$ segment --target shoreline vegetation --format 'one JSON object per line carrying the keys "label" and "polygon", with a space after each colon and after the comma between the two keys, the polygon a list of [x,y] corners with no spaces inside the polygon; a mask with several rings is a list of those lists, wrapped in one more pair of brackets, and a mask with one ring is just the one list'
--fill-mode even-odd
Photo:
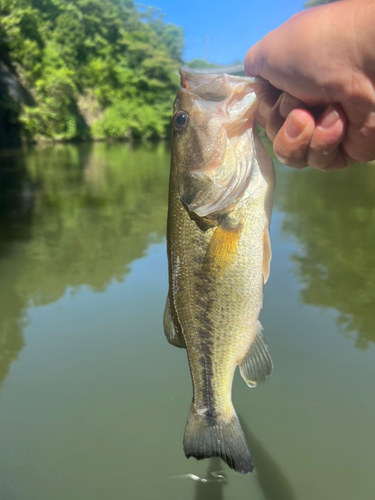
{"label": "shoreline vegetation", "polygon": [[[198,59],[189,62],[183,61],[184,37],[183,29],[171,23],[165,23],[163,14],[159,8],[136,5],[133,0],[23,0],[0,0],[0,149],[19,147],[26,144],[59,142],[168,140],[171,134],[170,119],[172,106],[179,84],[178,68],[184,63],[192,69],[215,68],[215,64]],[[310,0],[305,4],[305,8],[336,0]],[[262,129],[260,137],[266,136]]]}
{"label": "shoreline vegetation", "polygon": [[[29,143],[111,140],[135,141],[144,139],[157,140],[169,138],[171,109],[179,83],[178,68],[183,62],[184,34],[182,28],[165,22],[160,9],[135,5],[132,0],[8,0],[0,2],[0,148],[15,147]],[[197,68],[207,64],[203,60],[190,63]]]}

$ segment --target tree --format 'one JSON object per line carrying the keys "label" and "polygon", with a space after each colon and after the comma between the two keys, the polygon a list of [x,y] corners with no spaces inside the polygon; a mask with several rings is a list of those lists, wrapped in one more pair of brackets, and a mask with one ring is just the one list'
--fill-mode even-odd
{"label": "tree", "polygon": [[[132,0],[36,0],[3,0],[1,5],[0,32],[0,47],[5,59],[17,72],[21,81],[29,88],[37,104],[33,107],[23,106],[20,115],[24,136],[29,139],[42,138],[64,140],[89,137],[112,138],[130,138],[164,137],[169,131],[170,112],[178,85],[177,71],[184,45],[182,28],[166,23],[160,10],[153,8],[136,8]],[[90,106],[100,111],[93,114],[89,111]],[[80,107],[84,100],[86,108]]]}

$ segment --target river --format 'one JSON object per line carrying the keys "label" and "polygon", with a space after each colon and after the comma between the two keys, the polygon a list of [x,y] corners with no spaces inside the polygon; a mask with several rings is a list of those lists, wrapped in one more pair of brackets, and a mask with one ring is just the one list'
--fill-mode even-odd
{"label": "river", "polygon": [[183,457],[182,438],[192,393],[186,353],[169,345],[163,335],[162,318],[167,288],[167,268],[165,234],[170,150],[167,144],[136,146],[100,143],[79,145],[54,145],[0,153],[0,500],[247,500],[374,500],[375,483],[375,165],[361,165],[327,175],[311,169],[295,171],[276,163],[277,183],[271,233],[273,256],[261,319],[274,364],[273,378],[255,389],[249,389],[236,373],[232,396],[253,454],[255,473],[244,476],[233,472],[217,458],[200,462]]}

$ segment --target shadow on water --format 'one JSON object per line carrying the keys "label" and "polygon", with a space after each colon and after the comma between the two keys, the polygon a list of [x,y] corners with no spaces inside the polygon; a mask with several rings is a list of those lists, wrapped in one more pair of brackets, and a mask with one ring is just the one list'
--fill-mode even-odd
{"label": "shadow on water", "polygon": [[226,483],[226,479],[224,474],[222,470],[222,462],[220,458],[210,458],[209,461],[208,467],[206,475],[206,481],[197,481],[194,494],[194,500],[224,500],[223,491],[224,487]]}
{"label": "shadow on water", "polygon": [[300,294],[304,303],[325,308],[335,308],[338,312],[338,323],[343,333],[347,336],[355,331],[357,348],[365,350],[370,343],[375,343],[375,311],[373,304],[375,293],[375,268],[374,264],[375,246],[375,166],[371,164],[364,164],[327,175],[311,169],[301,172],[288,172],[281,194],[276,200],[276,205],[285,215],[282,230],[284,234],[292,236],[300,245],[292,257],[304,288]]}
{"label": "shadow on water", "polygon": [[104,291],[114,280],[120,282],[126,278],[132,262],[144,256],[150,244],[163,241],[166,223],[169,164],[169,153],[164,145],[151,146],[132,149],[124,145],[95,144],[91,145],[60,145],[2,154],[0,177],[0,385],[7,375],[10,365],[24,345],[23,330],[27,322],[27,308],[31,305],[49,304],[59,299],[69,290],[74,293],[84,284],[95,292]]}
{"label": "shadow on water", "polygon": [[10,364],[17,359],[18,352],[24,347],[23,329],[27,321],[24,311],[24,302],[16,290],[16,284],[17,270],[12,259],[14,248],[29,240],[31,235],[31,226],[33,215],[33,200],[30,194],[32,186],[31,181],[27,173],[23,154],[14,152],[1,158],[0,171],[0,273],[1,277],[0,286],[0,384],[8,375]]}
{"label": "shadow on water", "polygon": [[264,447],[260,441],[256,438],[246,425],[244,419],[240,418],[241,424],[243,430],[251,451],[255,469],[261,490],[266,500],[297,500],[292,487],[280,466]]}

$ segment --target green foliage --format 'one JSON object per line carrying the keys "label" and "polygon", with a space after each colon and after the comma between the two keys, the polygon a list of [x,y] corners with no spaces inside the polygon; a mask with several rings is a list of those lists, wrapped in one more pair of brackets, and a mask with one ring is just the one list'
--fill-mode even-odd
{"label": "green foliage", "polygon": [[109,137],[117,139],[148,138],[152,138],[163,137],[169,121],[170,110],[160,105],[153,107],[133,100],[125,99],[117,100],[105,111],[103,118],[94,125],[94,133],[97,138],[104,138]]}
{"label": "green foliage", "polygon": [[[160,10],[153,8],[135,8],[133,0],[73,0],[69,2],[62,0],[3,0],[0,4],[0,38],[2,53],[7,54],[8,61],[18,73],[22,83],[29,89],[37,104],[34,108],[23,106],[20,117],[24,134],[27,138],[63,140],[92,136],[107,138],[135,138],[164,137],[168,131],[170,111],[178,84],[177,69],[180,64],[184,41],[182,29],[171,24],[165,24]],[[86,123],[79,102],[88,94],[93,95],[102,109],[98,116],[98,123]]]}
{"label": "green foliage", "polygon": [[141,17],[153,31],[156,35],[159,43],[167,47],[172,58],[182,63],[182,53],[184,46],[183,29],[172,24],[165,25],[164,20],[164,13],[163,15],[160,8],[140,6],[142,10]]}
{"label": "green foliage", "polygon": [[42,137],[60,140],[66,140],[73,139],[77,134],[77,121],[75,101],[76,93],[76,88],[74,82],[74,72],[65,67],[55,68],[49,66],[44,73],[42,78],[35,81],[35,91],[36,99],[40,104],[36,107],[31,107],[25,106],[20,117],[26,131],[33,137],[38,138]]}
{"label": "green foliage", "polygon": [[200,59],[195,59],[190,62],[185,64],[191,69],[196,69],[211,68],[215,68],[216,66],[217,65],[213,63],[209,63],[204,60]]}

